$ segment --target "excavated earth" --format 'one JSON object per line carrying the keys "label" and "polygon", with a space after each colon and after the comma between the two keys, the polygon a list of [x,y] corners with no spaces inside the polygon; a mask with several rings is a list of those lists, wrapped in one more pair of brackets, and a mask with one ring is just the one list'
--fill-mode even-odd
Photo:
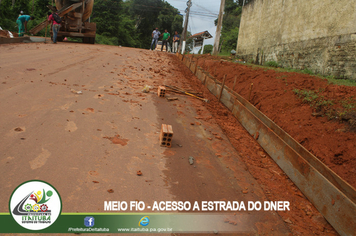
{"label": "excavated earth", "polygon": [[[351,185],[356,189],[356,133],[351,128],[349,124],[355,120],[352,119],[347,122],[342,122],[338,119],[330,119],[326,116],[319,116],[316,110],[297,96],[293,90],[302,90],[323,91],[320,95],[334,103],[341,104],[345,101],[356,98],[356,87],[344,86],[329,84],[327,80],[314,76],[293,72],[280,72],[270,69],[253,67],[231,62],[220,60],[211,56],[205,56],[203,60],[199,60],[198,65],[215,77],[217,80],[222,81],[225,74],[226,77],[225,85],[232,89],[235,77],[237,78],[235,86],[233,90],[245,98],[250,100],[250,102],[314,155],[329,167]],[[253,86],[250,96],[250,87],[253,82]],[[352,115],[356,112],[356,108],[353,109]]]}
{"label": "excavated earth", "polygon": [[[346,100],[356,98],[356,87],[340,86],[329,84],[327,80],[318,77],[300,73],[282,72],[266,68],[260,68],[227,61],[217,57],[203,55],[199,57],[198,66],[207,71],[221,82],[226,74],[225,85],[232,89],[236,76],[237,80],[233,90],[241,95],[246,99],[250,98],[250,102],[288,133],[308,150],[351,185],[356,188],[356,134],[350,127],[348,123],[336,119],[330,120],[325,116],[315,116],[315,110],[295,95],[293,89],[306,90],[321,90],[323,96],[337,103]],[[225,106],[218,102],[216,97],[210,93],[192,73],[179,60],[175,59],[185,75],[185,87],[193,89],[202,93],[204,97],[209,99],[210,103],[202,103],[198,105],[207,107],[214,119],[221,127],[246,164],[248,169],[269,196],[269,200],[286,199],[292,203],[294,209],[290,212],[279,212],[280,216],[286,221],[294,234],[299,235],[315,234],[327,235],[336,233],[325,224],[324,219],[270,157],[263,150],[237,121],[229,110]],[[250,96],[251,83],[253,83],[252,91]]]}

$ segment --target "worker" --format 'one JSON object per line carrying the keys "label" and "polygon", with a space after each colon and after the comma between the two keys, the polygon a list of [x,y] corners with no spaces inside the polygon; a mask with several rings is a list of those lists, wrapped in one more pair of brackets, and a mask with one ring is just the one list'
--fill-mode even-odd
{"label": "worker", "polygon": [[180,38],[180,37],[177,31],[176,30],[173,38],[173,51],[175,54],[178,50],[178,45]]}
{"label": "worker", "polygon": [[162,51],[165,44],[166,47],[166,52],[168,52],[168,48],[167,43],[170,37],[170,34],[167,30],[166,28],[165,31],[163,34],[162,40],[162,44],[161,51]]}
{"label": "worker", "polygon": [[154,46],[153,50],[156,48],[159,37],[161,34],[158,30],[158,28],[155,28],[152,33],[152,40],[150,48],[151,51],[152,49],[153,44]]}
{"label": "worker", "polygon": [[23,15],[19,16],[16,22],[18,24],[19,32],[19,37],[22,37],[26,31],[27,34],[27,24],[29,20],[33,20],[36,19],[32,16],[26,15]]}
{"label": "worker", "polygon": [[[56,14],[55,12],[51,12],[53,13],[48,12],[48,17],[49,15],[48,20],[50,22],[52,22],[53,41],[52,43],[56,44],[57,42],[57,36],[59,29],[60,31],[61,25],[61,24],[57,22],[55,18],[54,19],[54,14]],[[56,17],[59,17],[57,14]]]}

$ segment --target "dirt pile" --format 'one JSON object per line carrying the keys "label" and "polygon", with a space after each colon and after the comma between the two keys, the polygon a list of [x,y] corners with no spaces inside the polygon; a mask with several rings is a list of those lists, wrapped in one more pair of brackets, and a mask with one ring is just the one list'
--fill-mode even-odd
{"label": "dirt pile", "polygon": [[[356,134],[351,128],[355,126],[356,100],[356,87],[341,86],[329,84],[327,80],[318,77],[300,73],[280,72],[265,68],[258,68],[230,62],[218,60],[213,57],[206,57],[203,59],[199,59],[198,65],[222,82],[223,75],[227,75],[225,85],[237,92],[247,100],[250,95],[250,89],[252,82],[253,85],[251,93],[250,102],[271,119],[313,154],[354,187],[356,187]],[[233,87],[236,76],[236,83],[233,89]]]}
{"label": "dirt pile", "polygon": [[[355,88],[340,86],[330,85],[325,81],[313,76],[295,73],[282,73],[272,70],[256,68],[234,63],[222,62],[217,58],[204,56],[199,58],[198,64],[221,81],[227,73],[226,85],[232,89],[237,74],[236,84],[234,90],[247,99],[249,96],[251,83],[254,83],[250,99],[253,104],[291,135],[344,179],[355,187],[355,157],[356,149],[355,144],[356,134],[348,131],[346,125],[318,115],[313,115],[317,111],[310,104],[303,102],[293,90],[297,89],[306,90],[318,90],[318,88],[325,88],[323,96],[329,99],[328,94],[333,95],[332,99],[352,99],[356,92]],[[290,212],[277,212],[295,235],[338,235],[318,211],[306,198],[288,177],[238,122],[231,112],[226,109],[201,83],[176,57],[172,55],[185,79],[180,80],[180,86],[186,89],[192,89],[203,94],[203,97],[209,99],[210,103],[197,102],[196,108],[200,117],[204,117],[209,114],[204,114],[203,110],[199,110],[199,106],[205,106],[213,116],[209,121],[218,123],[247,166],[248,170],[254,177],[263,189],[269,201],[285,200],[290,202],[292,207]]]}

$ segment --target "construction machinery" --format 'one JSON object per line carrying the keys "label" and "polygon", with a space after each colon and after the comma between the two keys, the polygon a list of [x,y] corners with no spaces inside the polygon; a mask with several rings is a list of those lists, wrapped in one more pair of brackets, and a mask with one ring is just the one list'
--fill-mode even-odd
{"label": "construction machinery", "polygon": [[[84,43],[88,43],[95,44],[96,28],[96,24],[89,21],[93,8],[94,0],[56,0],[55,2],[57,10],[58,8],[59,10],[55,12],[62,18],[61,27],[57,35],[57,41],[62,41],[66,37],[78,38],[82,38]],[[29,31],[33,35],[34,35],[44,28],[45,28],[47,24],[47,19]],[[56,9],[51,6],[48,6],[50,10],[55,11]]]}

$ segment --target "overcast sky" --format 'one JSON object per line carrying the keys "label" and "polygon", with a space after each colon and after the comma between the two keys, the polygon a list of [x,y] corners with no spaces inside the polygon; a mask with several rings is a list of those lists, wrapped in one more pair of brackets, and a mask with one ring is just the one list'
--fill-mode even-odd
{"label": "overcast sky", "polygon": [[[188,23],[188,30],[193,34],[208,30],[210,34],[214,37],[215,36],[216,28],[214,24],[214,20],[218,17],[220,6],[220,0],[192,0],[192,4],[191,11]],[[170,4],[177,9],[183,14],[185,20],[185,10],[187,7],[187,0],[165,0]],[[212,46],[214,42],[214,38],[207,40],[203,44],[212,44]]]}

